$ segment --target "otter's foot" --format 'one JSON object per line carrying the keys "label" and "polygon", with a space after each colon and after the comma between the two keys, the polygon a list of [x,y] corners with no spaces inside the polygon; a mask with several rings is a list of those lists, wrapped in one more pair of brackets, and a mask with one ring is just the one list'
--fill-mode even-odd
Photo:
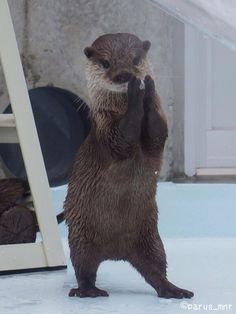
{"label": "otter's foot", "polygon": [[192,298],[194,295],[194,293],[190,291],[179,288],[174,285],[167,280],[164,280],[160,285],[158,289],[158,296],[164,298],[168,298],[166,299],[173,298],[179,299],[186,298]]}
{"label": "otter's foot", "polygon": [[72,297],[76,296],[81,298],[90,297],[94,298],[97,297],[107,297],[110,295],[104,290],[99,289],[96,287],[92,287],[90,288],[85,289],[77,288],[72,288],[69,293],[69,296]]}

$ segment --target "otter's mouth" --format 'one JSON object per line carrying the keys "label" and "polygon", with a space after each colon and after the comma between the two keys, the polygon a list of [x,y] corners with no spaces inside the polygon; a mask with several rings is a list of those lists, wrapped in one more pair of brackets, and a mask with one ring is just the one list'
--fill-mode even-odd
{"label": "otter's mouth", "polygon": [[112,81],[111,82],[107,82],[104,87],[109,90],[113,92],[115,92],[122,93],[127,92],[128,88],[128,82],[124,83],[119,83],[121,84],[115,83]]}
{"label": "otter's mouth", "polygon": [[116,87],[117,85],[120,89],[124,90],[127,90],[128,88],[128,82],[126,82],[124,83],[116,84]]}
{"label": "otter's mouth", "polygon": [[124,84],[129,82],[133,75],[129,72],[122,72],[120,73],[113,78],[113,82],[116,84]]}
{"label": "otter's mouth", "polygon": [[121,72],[110,80],[108,81],[111,81],[107,84],[106,88],[110,90],[111,91],[121,93],[126,93],[128,90],[128,84],[130,80],[133,76],[135,74],[133,74],[129,72]]}
{"label": "otter's mouth", "polygon": [[128,83],[134,74],[127,72],[121,72],[115,76],[112,80],[112,89],[118,92],[127,92],[128,88]]}

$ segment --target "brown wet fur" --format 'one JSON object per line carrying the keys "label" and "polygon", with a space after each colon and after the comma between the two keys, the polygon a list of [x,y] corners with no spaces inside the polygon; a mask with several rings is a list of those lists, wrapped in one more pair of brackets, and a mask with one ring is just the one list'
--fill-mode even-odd
{"label": "brown wet fur", "polygon": [[[145,279],[157,292],[160,297],[169,298],[189,298],[193,296],[192,292],[178,288],[167,280],[166,271],[167,264],[165,251],[157,229],[158,211],[156,201],[156,189],[163,156],[163,151],[168,131],[165,117],[161,109],[160,100],[157,95],[146,55],[150,45],[148,41],[143,42],[133,35],[129,34],[108,34],[98,38],[85,52],[88,58],[87,71],[88,85],[91,101],[90,105],[92,126],[90,133],[78,152],[69,181],[68,192],[64,205],[66,222],[69,228],[69,243],[71,254],[71,258],[79,288],[70,290],[70,296],[88,297],[107,296],[107,292],[95,287],[96,275],[100,263],[106,260],[126,260],[137,269]],[[114,75],[118,75],[127,72],[131,74],[127,90],[119,91],[119,86],[113,84],[112,79]],[[110,64],[110,68],[102,69],[101,58],[108,60]],[[137,66],[131,62],[137,55],[142,57],[142,62]],[[139,90],[140,78],[145,78],[145,90]]]}
{"label": "brown wet fur", "polygon": [[25,193],[29,192],[29,186],[27,182],[27,181],[21,179],[15,178],[3,178],[5,179],[0,179],[0,215],[5,211],[16,204],[16,202],[20,200]]}
{"label": "brown wet fur", "polygon": [[36,220],[35,213],[30,210],[20,203],[24,198],[30,191],[29,186],[27,181],[19,178],[5,178],[0,180],[0,245],[6,244],[10,244],[29,243],[35,242],[36,238]]}
{"label": "brown wet fur", "polygon": [[36,225],[35,216],[33,212],[29,209],[21,205],[16,205],[3,213],[0,217],[0,245],[5,244],[33,243],[36,239]]}

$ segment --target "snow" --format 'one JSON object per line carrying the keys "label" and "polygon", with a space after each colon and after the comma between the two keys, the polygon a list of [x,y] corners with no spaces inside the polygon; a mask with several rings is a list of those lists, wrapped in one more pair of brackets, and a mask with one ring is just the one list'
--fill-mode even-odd
{"label": "snow", "polygon": [[197,28],[206,33],[212,37],[219,39],[220,41],[234,49],[236,49],[236,2],[233,0],[165,0],[151,0],[152,2],[160,7],[169,14],[174,16],[185,23],[192,25]]}
{"label": "snow", "polygon": [[[60,229],[68,262],[68,270],[6,276],[1,276],[0,295],[0,314],[12,313],[23,314],[65,314],[69,313],[92,314],[106,313],[111,314],[115,313],[130,314],[175,314],[196,312],[201,313],[207,313],[205,309],[197,310],[192,309],[187,310],[186,307],[206,306],[215,308],[220,304],[229,306],[227,312],[236,313],[236,274],[235,270],[236,250],[235,206],[236,200],[236,186],[232,184],[183,184],[161,183],[158,190],[158,201],[160,213],[160,228],[168,258],[168,278],[181,287],[193,290],[195,294],[194,298],[190,300],[167,300],[158,298],[155,292],[133,268],[127,262],[104,262],[99,269],[97,281],[97,286],[108,291],[110,296],[106,298],[87,299],[69,298],[68,293],[71,287],[75,287],[76,283],[73,270],[69,258],[69,252],[66,237],[67,232],[64,224],[60,225]],[[65,187],[53,189],[54,202],[60,212],[65,193]]]}

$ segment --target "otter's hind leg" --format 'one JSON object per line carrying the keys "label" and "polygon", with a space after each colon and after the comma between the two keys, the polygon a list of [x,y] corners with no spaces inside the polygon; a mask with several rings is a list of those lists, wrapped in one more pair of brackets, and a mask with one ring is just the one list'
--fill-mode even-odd
{"label": "otter's hind leg", "polygon": [[102,260],[98,251],[97,248],[90,245],[83,246],[83,249],[80,244],[79,246],[71,246],[71,258],[75,271],[76,278],[78,283],[78,288],[74,288],[70,290],[69,295],[70,297],[77,296],[82,298],[85,297],[91,297],[108,296],[108,293],[106,291],[99,289],[95,286],[96,276],[97,270]]}
{"label": "otter's hind leg", "polygon": [[184,298],[191,298],[194,294],[190,291],[179,288],[175,286],[167,280],[166,275],[166,257],[162,241],[158,233],[156,232],[155,236],[151,237],[149,235],[141,238],[137,247],[135,251],[129,256],[128,260],[141,274],[145,279],[157,292],[159,297],[168,298],[175,298],[179,299]]}

